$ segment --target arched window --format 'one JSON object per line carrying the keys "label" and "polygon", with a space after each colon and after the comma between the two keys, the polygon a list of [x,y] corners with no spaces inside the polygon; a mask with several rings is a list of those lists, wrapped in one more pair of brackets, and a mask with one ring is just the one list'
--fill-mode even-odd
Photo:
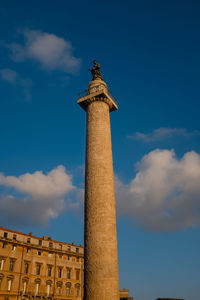
{"label": "arched window", "polygon": [[40,284],[41,280],[38,278],[36,279],[35,280],[35,296],[38,296],[39,294]]}
{"label": "arched window", "polygon": [[10,279],[8,279],[7,284],[7,291],[11,291],[12,280]]}
{"label": "arched window", "polygon": [[76,293],[76,297],[79,297],[80,293],[80,284],[76,284],[75,287]]}
{"label": "arched window", "polygon": [[68,282],[66,284],[66,296],[70,296],[71,284],[72,283]]}
{"label": "arched window", "polygon": [[27,290],[27,287],[29,278],[28,277],[24,277],[22,280],[22,293],[23,295],[26,294]]}
{"label": "arched window", "polygon": [[47,297],[49,297],[51,292],[51,288],[52,282],[51,280],[47,280],[46,283],[46,291]]}
{"label": "arched window", "polygon": [[14,276],[13,275],[9,275],[7,278],[7,291],[11,291],[12,285],[13,279],[14,281]]}
{"label": "arched window", "polygon": [[57,283],[57,295],[60,296],[62,291],[62,283],[63,282],[59,281]]}

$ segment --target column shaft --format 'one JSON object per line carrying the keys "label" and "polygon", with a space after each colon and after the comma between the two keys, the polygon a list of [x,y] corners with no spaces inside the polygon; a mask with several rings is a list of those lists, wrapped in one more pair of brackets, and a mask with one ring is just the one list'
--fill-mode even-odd
{"label": "column shaft", "polygon": [[119,300],[118,262],[117,247],[116,220],[115,206],[114,183],[110,124],[109,105],[102,101],[94,101],[89,104],[87,108],[86,164],[85,191],[85,242],[84,267],[84,296],[85,300]]}

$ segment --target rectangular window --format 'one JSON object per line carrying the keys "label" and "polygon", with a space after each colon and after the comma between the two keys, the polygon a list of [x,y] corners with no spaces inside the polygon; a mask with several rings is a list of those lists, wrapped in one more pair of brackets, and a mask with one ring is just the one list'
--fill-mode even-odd
{"label": "rectangular window", "polygon": [[26,251],[27,254],[31,252],[31,249],[29,248],[27,248]]}
{"label": "rectangular window", "polygon": [[1,259],[0,262],[0,270],[3,270],[4,263],[4,259]]}
{"label": "rectangular window", "polygon": [[68,261],[70,261],[70,259],[71,259],[69,255],[68,256]]}
{"label": "rectangular window", "polygon": [[51,285],[49,284],[47,284],[47,297],[49,297],[50,293],[50,291]]}
{"label": "rectangular window", "polygon": [[53,256],[53,253],[51,252],[49,252],[48,256],[51,257]]}
{"label": "rectangular window", "polygon": [[57,295],[59,295],[60,297],[61,293],[61,286],[58,286],[57,289]]}
{"label": "rectangular window", "polygon": [[24,273],[27,274],[28,274],[28,270],[29,264],[27,263],[25,263],[24,268]]}
{"label": "rectangular window", "polygon": [[7,247],[7,243],[3,243],[3,246],[1,246],[5,249]]}
{"label": "rectangular window", "polygon": [[49,247],[52,248],[53,247],[53,243],[51,242],[49,242]]}
{"label": "rectangular window", "polygon": [[16,245],[12,245],[12,250],[15,251],[16,249]]}
{"label": "rectangular window", "polygon": [[41,265],[40,264],[36,264],[36,275],[40,275]]}
{"label": "rectangular window", "polygon": [[40,251],[38,251],[38,256],[41,256],[42,254],[42,252]]}
{"label": "rectangular window", "polygon": [[13,240],[16,240],[17,238],[16,234],[13,235]]}
{"label": "rectangular window", "polygon": [[36,283],[35,290],[35,295],[38,296],[39,292],[39,283]]}
{"label": "rectangular window", "polygon": [[51,276],[52,268],[52,266],[48,266],[48,276]]}
{"label": "rectangular window", "polygon": [[67,268],[67,279],[70,279],[71,275],[71,269],[69,268]]}
{"label": "rectangular window", "polygon": [[23,284],[23,294],[25,294],[26,293],[27,281],[24,281]]}
{"label": "rectangular window", "polygon": [[60,267],[58,267],[58,277],[61,278],[62,276],[62,268]]}
{"label": "rectangular window", "polygon": [[27,243],[31,243],[31,239],[29,237],[27,240]]}
{"label": "rectangular window", "polygon": [[69,245],[67,248],[68,251],[71,251],[71,247]]}
{"label": "rectangular window", "polygon": [[7,291],[11,291],[12,280],[10,278],[7,283]]}
{"label": "rectangular window", "polygon": [[42,245],[42,240],[38,240],[38,245],[42,246],[40,245]]}
{"label": "rectangular window", "polygon": [[66,296],[70,296],[70,288],[68,287],[66,287]]}
{"label": "rectangular window", "polygon": [[4,238],[7,238],[8,234],[7,232],[4,232]]}
{"label": "rectangular window", "polygon": [[59,249],[62,250],[62,244],[59,244]]}
{"label": "rectangular window", "polygon": [[10,263],[9,270],[11,273],[14,269],[14,260],[11,260]]}
{"label": "rectangular window", "polygon": [[80,274],[80,270],[76,270],[76,280],[79,280]]}
{"label": "rectangular window", "polygon": [[79,253],[79,248],[76,248],[76,253]]}
{"label": "rectangular window", "polygon": [[79,257],[78,258],[77,256],[76,261],[79,262]]}

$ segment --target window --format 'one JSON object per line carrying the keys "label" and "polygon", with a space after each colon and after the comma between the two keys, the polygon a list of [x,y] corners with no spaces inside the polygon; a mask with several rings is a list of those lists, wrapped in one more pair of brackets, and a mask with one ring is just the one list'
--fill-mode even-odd
{"label": "window", "polygon": [[14,269],[14,262],[16,261],[12,260],[10,262],[9,270],[11,273]]}
{"label": "window", "polygon": [[70,261],[70,256],[68,254],[68,261]]}
{"label": "window", "polygon": [[70,287],[68,285],[66,288],[66,296],[70,296]]}
{"label": "window", "polygon": [[59,244],[59,249],[62,250],[62,244]]}
{"label": "window", "polygon": [[78,286],[76,286],[76,296],[79,297],[79,293],[80,287]]}
{"label": "window", "polygon": [[41,265],[40,264],[36,264],[36,275],[40,275]]}
{"label": "window", "polygon": [[12,245],[12,250],[15,251],[16,249],[16,245]]}
{"label": "window", "polygon": [[50,293],[51,285],[49,284],[47,284],[47,297],[49,297]]}
{"label": "window", "polygon": [[40,251],[38,251],[38,256],[41,256],[42,254],[42,252]]}
{"label": "window", "polygon": [[28,273],[29,263],[25,263],[24,268],[24,273],[27,274]]}
{"label": "window", "polygon": [[26,292],[27,285],[27,281],[24,281],[23,284],[23,294],[27,293]]}
{"label": "window", "polygon": [[51,276],[52,268],[53,267],[49,265],[48,268],[48,276]]}
{"label": "window", "polygon": [[57,289],[57,295],[59,295],[60,297],[61,293],[61,286],[58,286]]}
{"label": "window", "polygon": [[11,291],[12,280],[10,279],[8,279],[7,286],[7,291]]}
{"label": "window", "polygon": [[35,296],[38,296],[39,292],[39,283],[36,283],[35,288]]}
{"label": "window", "polygon": [[53,247],[53,243],[51,242],[49,242],[49,247],[52,248]]}
{"label": "window", "polygon": [[49,252],[48,256],[51,257],[53,256],[53,253],[51,252]]}
{"label": "window", "polygon": [[0,262],[0,270],[3,270],[4,263],[4,259],[1,259]]}
{"label": "window", "polygon": [[30,243],[31,241],[31,239],[29,237],[27,240],[27,243]]}
{"label": "window", "polygon": [[79,257],[78,258],[77,256],[76,261],[79,262]]}
{"label": "window", "polygon": [[62,259],[62,255],[59,255],[59,259]]}
{"label": "window", "polygon": [[26,251],[27,254],[31,252],[31,249],[29,248],[27,248]]}
{"label": "window", "polygon": [[1,246],[5,249],[7,247],[7,243],[3,243],[3,246]]}
{"label": "window", "polygon": [[80,274],[80,270],[76,270],[76,280],[79,280]]}
{"label": "window", "polygon": [[58,267],[58,277],[61,278],[62,276],[62,268],[60,267]]}
{"label": "window", "polygon": [[69,245],[67,248],[68,251],[71,251],[71,247]]}
{"label": "window", "polygon": [[8,234],[7,232],[4,232],[4,238],[7,238]]}
{"label": "window", "polygon": [[67,278],[70,279],[71,275],[71,269],[69,268],[67,268]]}
{"label": "window", "polygon": [[42,240],[38,240],[38,245],[42,246]]}
{"label": "window", "polygon": [[76,253],[79,253],[79,248],[76,248]]}
{"label": "window", "polygon": [[13,240],[16,240],[17,238],[16,234],[13,235]]}

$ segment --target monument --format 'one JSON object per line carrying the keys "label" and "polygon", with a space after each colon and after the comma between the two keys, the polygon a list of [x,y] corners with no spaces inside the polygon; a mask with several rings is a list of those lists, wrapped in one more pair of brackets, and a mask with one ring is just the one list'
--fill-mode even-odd
{"label": "monument", "polygon": [[118,258],[117,247],[116,219],[114,185],[112,150],[111,140],[110,119],[110,112],[118,109],[117,102],[110,93],[106,84],[103,80],[98,62],[94,61],[93,69],[90,69],[93,78],[84,94],[79,96],[78,103],[86,112],[87,116],[86,141],[86,159],[85,182],[85,202],[84,247],[84,300],[119,300]]}

